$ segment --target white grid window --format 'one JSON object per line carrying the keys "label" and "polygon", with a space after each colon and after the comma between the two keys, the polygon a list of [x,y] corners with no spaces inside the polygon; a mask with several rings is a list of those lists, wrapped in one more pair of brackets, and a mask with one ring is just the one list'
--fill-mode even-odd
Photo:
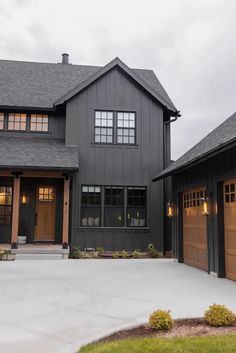
{"label": "white grid window", "polygon": [[39,132],[48,132],[48,115],[36,114],[31,114],[30,125],[30,131]]}
{"label": "white grid window", "polygon": [[113,112],[101,111],[96,111],[95,114],[95,142],[98,143],[113,143]]}
{"label": "white grid window", "polygon": [[117,143],[120,144],[135,144],[135,113],[129,112],[118,112],[117,115]]}
{"label": "white grid window", "polygon": [[22,131],[26,131],[26,114],[14,113],[10,113],[8,117],[8,130]]}

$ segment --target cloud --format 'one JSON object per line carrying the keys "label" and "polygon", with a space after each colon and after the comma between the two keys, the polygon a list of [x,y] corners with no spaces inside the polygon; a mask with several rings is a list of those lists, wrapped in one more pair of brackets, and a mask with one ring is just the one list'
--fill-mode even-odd
{"label": "cloud", "polygon": [[66,0],[11,0],[0,3],[1,30],[0,35],[0,48],[2,58],[11,59],[58,62],[63,51],[70,52],[70,60],[74,63],[104,65],[117,55],[131,67],[150,68],[154,70],[182,115],[172,126],[172,157],[176,158],[236,110],[236,96],[234,92],[236,52],[235,46],[236,38],[235,24],[236,4],[235,0],[118,0]]}

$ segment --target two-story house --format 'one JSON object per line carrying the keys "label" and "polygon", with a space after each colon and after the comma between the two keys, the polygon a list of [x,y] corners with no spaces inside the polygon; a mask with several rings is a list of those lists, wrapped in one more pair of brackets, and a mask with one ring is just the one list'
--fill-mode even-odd
{"label": "two-story house", "polygon": [[18,235],[27,236],[27,243],[42,242],[60,244],[66,249],[69,244],[84,247],[103,247],[107,250],[125,250],[144,249],[150,243],[154,243],[161,251],[170,248],[170,234],[165,234],[165,229],[168,225],[164,215],[164,183],[152,183],[152,177],[157,172],[161,172],[170,162],[170,122],[178,116],[177,110],[152,70],[130,69],[118,57],[103,67],[70,64],[68,54],[63,54],[61,64],[0,60],[0,243],[10,243],[12,248],[17,248]]}

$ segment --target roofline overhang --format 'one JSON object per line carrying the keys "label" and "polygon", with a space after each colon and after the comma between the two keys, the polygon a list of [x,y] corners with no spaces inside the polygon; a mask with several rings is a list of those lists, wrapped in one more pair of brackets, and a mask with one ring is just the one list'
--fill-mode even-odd
{"label": "roofline overhang", "polygon": [[6,105],[1,105],[0,103],[0,109],[9,110],[13,110],[13,111],[17,110],[31,111],[33,110],[38,111],[55,111],[55,107],[54,106],[48,107],[43,107],[27,106],[17,106],[19,105],[14,106]]}
{"label": "roofline overhang", "polygon": [[87,87],[92,83],[104,75],[108,72],[115,67],[119,67],[120,68],[141,86],[152,96],[160,103],[167,108],[171,115],[175,116],[178,112],[176,108],[171,106],[165,99],[160,96],[147,84],[140,78],[125,64],[117,57],[116,58],[103,67],[94,74],[80,84],[75,87],[67,93],[58,99],[54,103],[54,107],[62,104],[69,100],[74,96],[83,90]]}
{"label": "roofline overhang", "polygon": [[79,171],[79,167],[53,167],[29,166],[17,166],[11,165],[13,166],[5,165],[0,165],[0,168],[3,169],[18,171],[26,170],[43,171],[62,171],[67,172],[65,171],[71,172],[75,172]]}
{"label": "roofline overhang", "polygon": [[219,146],[204,154],[188,163],[185,164],[177,168],[166,173],[157,175],[156,177],[151,180],[155,182],[165,178],[181,172],[207,160],[221,153],[230,149],[231,148],[236,146],[236,138],[234,138],[226,143]]}

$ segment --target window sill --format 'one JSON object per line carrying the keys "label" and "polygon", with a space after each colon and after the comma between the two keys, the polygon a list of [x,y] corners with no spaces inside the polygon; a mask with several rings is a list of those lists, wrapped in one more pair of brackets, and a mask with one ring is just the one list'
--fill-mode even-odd
{"label": "window sill", "polygon": [[116,147],[121,148],[137,148],[140,146],[137,144],[123,144],[107,143],[98,143],[92,142],[91,145],[93,147],[109,147],[118,148]]}
{"label": "window sill", "polygon": [[76,228],[79,230],[85,230],[108,231],[112,231],[116,230],[121,231],[148,231],[152,230],[148,227],[92,227],[80,226]]}

